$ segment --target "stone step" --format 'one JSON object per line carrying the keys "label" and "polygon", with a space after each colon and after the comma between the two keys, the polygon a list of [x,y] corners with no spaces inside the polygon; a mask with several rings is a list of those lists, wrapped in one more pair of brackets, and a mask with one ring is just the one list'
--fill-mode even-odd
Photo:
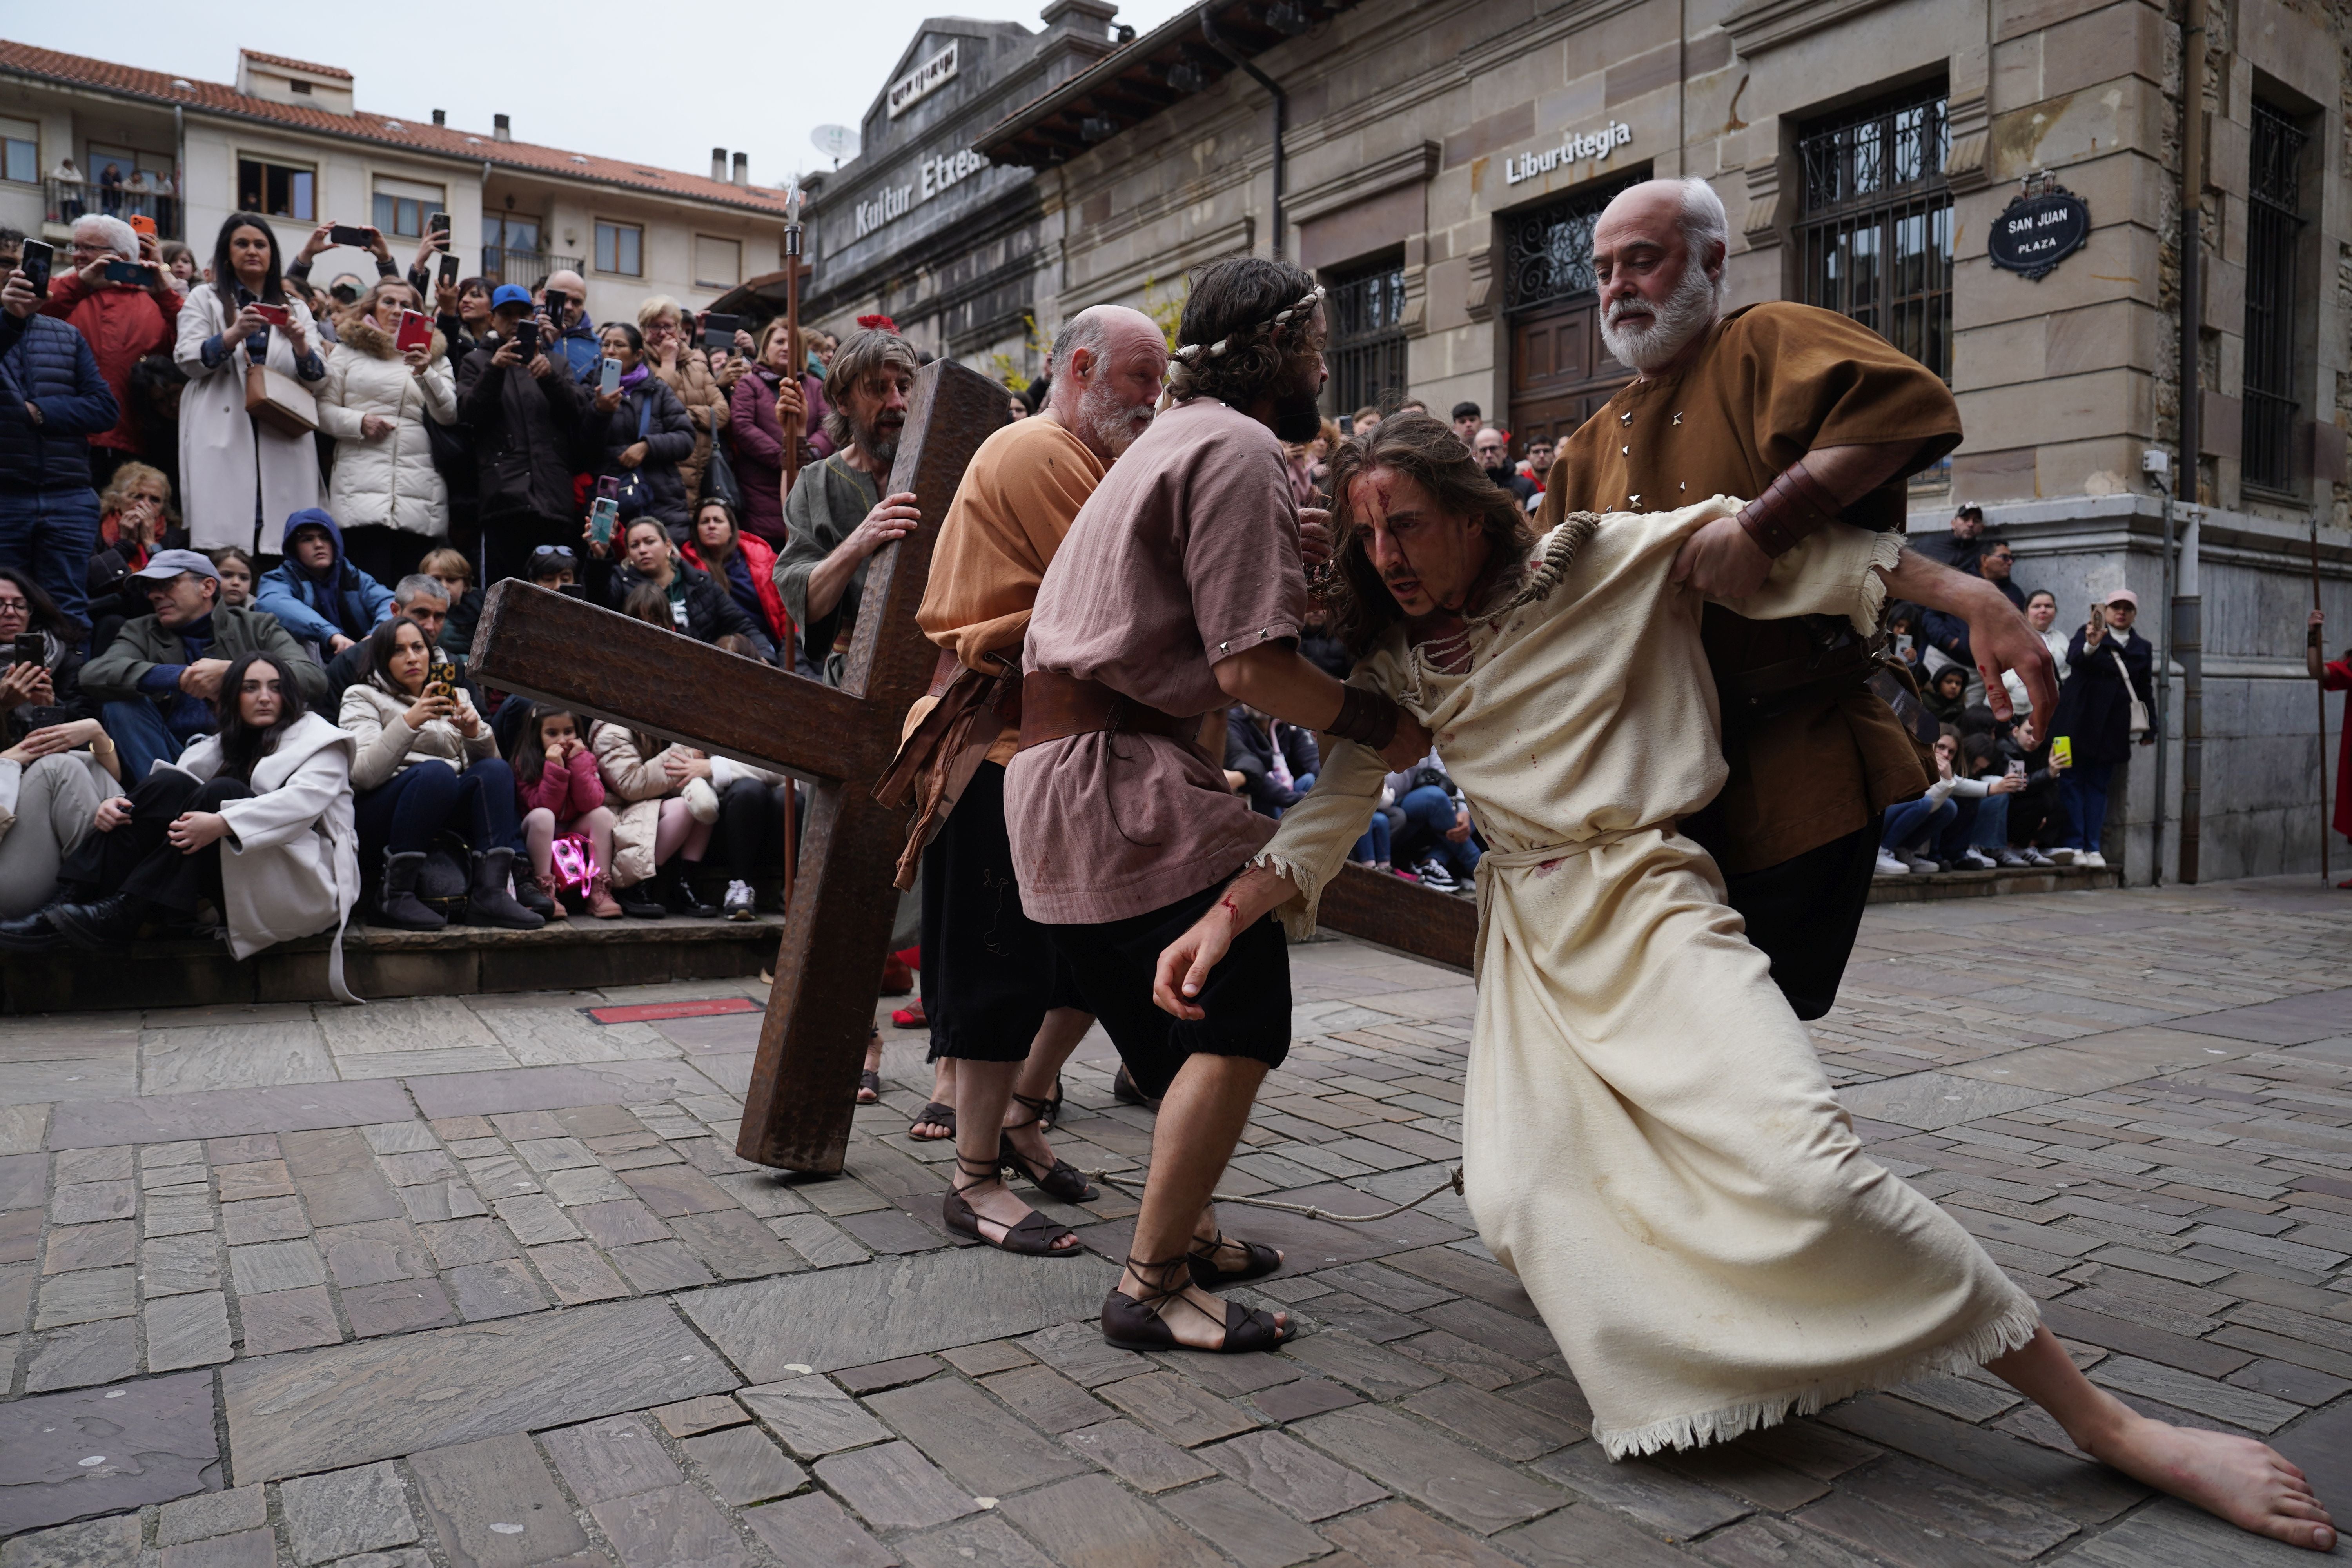
{"label": "stone step", "polygon": [[2124,885],[2122,870],[2111,866],[2098,868],[2076,867],[1949,871],[1898,876],[1874,877],[1867,900],[1872,903],[1894,903],[2010,895],[2111,889]]}
{"label": "stone step", "polygon": [[[579,916],[527,932],[457,925],[425,933],[353,924],[343,937],[346,982],[359,997],[448,995],[656,984],[675,980],[735,978],[756,974],[774,964],[784,922],[782,915],[762,915],[751,921],[683,919],[598,921]],[[12,1014],[329,999],[327,935],[277,945],[241,962],[232,959],[223,941],[145,941],[121,951],[87,953],[69,950],[37,955],[0,954],[0,1005]]]}

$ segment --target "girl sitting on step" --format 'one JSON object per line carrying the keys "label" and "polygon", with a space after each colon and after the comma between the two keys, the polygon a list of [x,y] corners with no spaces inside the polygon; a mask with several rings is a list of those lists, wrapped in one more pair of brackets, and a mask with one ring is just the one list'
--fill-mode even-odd
{"label": "girl sitting on step", "polygon": [[619,918],[624,911],[611,893],[611,877],[615,815],[607,805],[597,758],[586,742],[583,721],[568,711],[534,704],[527,713],[516,737],[509,760],[530,864],[529,878],[551,905],[549,919],[570,918],[559,893],[553,853],[559,838],[584,838],[590,852],[591,879],[583,891],[590,913],[597,919]]}

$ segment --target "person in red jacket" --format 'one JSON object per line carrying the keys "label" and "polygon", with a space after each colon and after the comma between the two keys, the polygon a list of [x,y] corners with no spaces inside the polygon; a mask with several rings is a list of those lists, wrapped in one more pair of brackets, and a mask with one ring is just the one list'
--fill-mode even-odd
{"label": "person in red jacket", "polygon": [[[2309,615],[2306,657],[2307,671],[2320,683],[2323,691],[2352,689],[2352,648],[2336,660],[2326,660],[2323,647],[2325,616],[2315,608]],[[2334,831],[2352,840],[2352,700],[2347,700],[2342,729],[2332,820]],[[2352,889],[2352,876],[2336,883],[2338,889]]]}
{"label": "person in red jacket", "polygon": [[733,508],[724,500],[713,497],[700,502],[682,552],[686,562],[705,573],[741,607],[774,647],[778,662],[790,668],[794,646],[792,624],[773,581],[775,550],[756,534],[742,531]]}
{"label": "person in red jacket", "polygon": [[624,911],[610,891],[614,813],[605,804],[605,792],[595,756],[584,741],[581,721],[570,712],[535,706],[520,727],[509,763],[515,781],[521,827],[530,855],[531,877],[551,908],[549,919],[568,919],[569,911],[554,895],[553,847],[558,838],[574,835],[585,836],[593,852],[593,875],[585,892],[589,910],[596,919],[618,919]]}
{"label": "person in red jacket", "polygon": [[[121,416],[111,429],[89,437],[93,486],[104,489],[118,465],[142,456],[130,374],[142,356],[174,349],[181,297],[172,287],[154,237],[139,235],[121,218],[89,213],[75,220],[71,233],[72,270],[61,268],[51,280],[42,313],[68,321],[89,342],[100,374],[114,396]],[[147,268],[144,287],[110,280],[108,266],[120,263],[141,264]]]}

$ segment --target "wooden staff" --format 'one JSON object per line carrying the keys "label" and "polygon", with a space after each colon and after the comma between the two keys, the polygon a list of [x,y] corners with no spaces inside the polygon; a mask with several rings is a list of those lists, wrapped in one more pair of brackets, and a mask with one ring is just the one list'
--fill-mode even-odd
{"label": "wooden staff", "polygon": [[[2320,871],[2324,887],[2330,881],[2329,856],[2330,806],[2327,786],[2327,742],[2326,723],[2325,637],[2317,650],[2321,673],[2315,684],[2317,710],[2317,731],[2319,742],[2320,821]],[[2314,611],[2322,610],[2318,545],[2318,516],[2315,510],[2310,522],[2310,562]]]}
{"label": "wooden staff", "polygon": [[780,503],[787,500],[797,477],[800,441],[806,437],[808,415],[803,381],[805,356],[800,335],[798,285],[803,233],[799,216],[801,193],[796,183],[788,191],[784,246],[786,268],[786,320],[791,385],[803,396],[801,436],[783,444]]}

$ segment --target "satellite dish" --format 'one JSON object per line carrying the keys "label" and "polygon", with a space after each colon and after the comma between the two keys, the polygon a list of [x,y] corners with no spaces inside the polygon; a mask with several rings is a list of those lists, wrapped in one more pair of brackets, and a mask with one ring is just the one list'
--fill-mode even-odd
{"label": "satellite dish", "polygon": [[812,133],[812,142],[817,150],[833,159],[836,169],[843,158],[854,155],[859,150],[860,141],[858,132],[849,127],[835,124],[825,124],[815,127]]}

